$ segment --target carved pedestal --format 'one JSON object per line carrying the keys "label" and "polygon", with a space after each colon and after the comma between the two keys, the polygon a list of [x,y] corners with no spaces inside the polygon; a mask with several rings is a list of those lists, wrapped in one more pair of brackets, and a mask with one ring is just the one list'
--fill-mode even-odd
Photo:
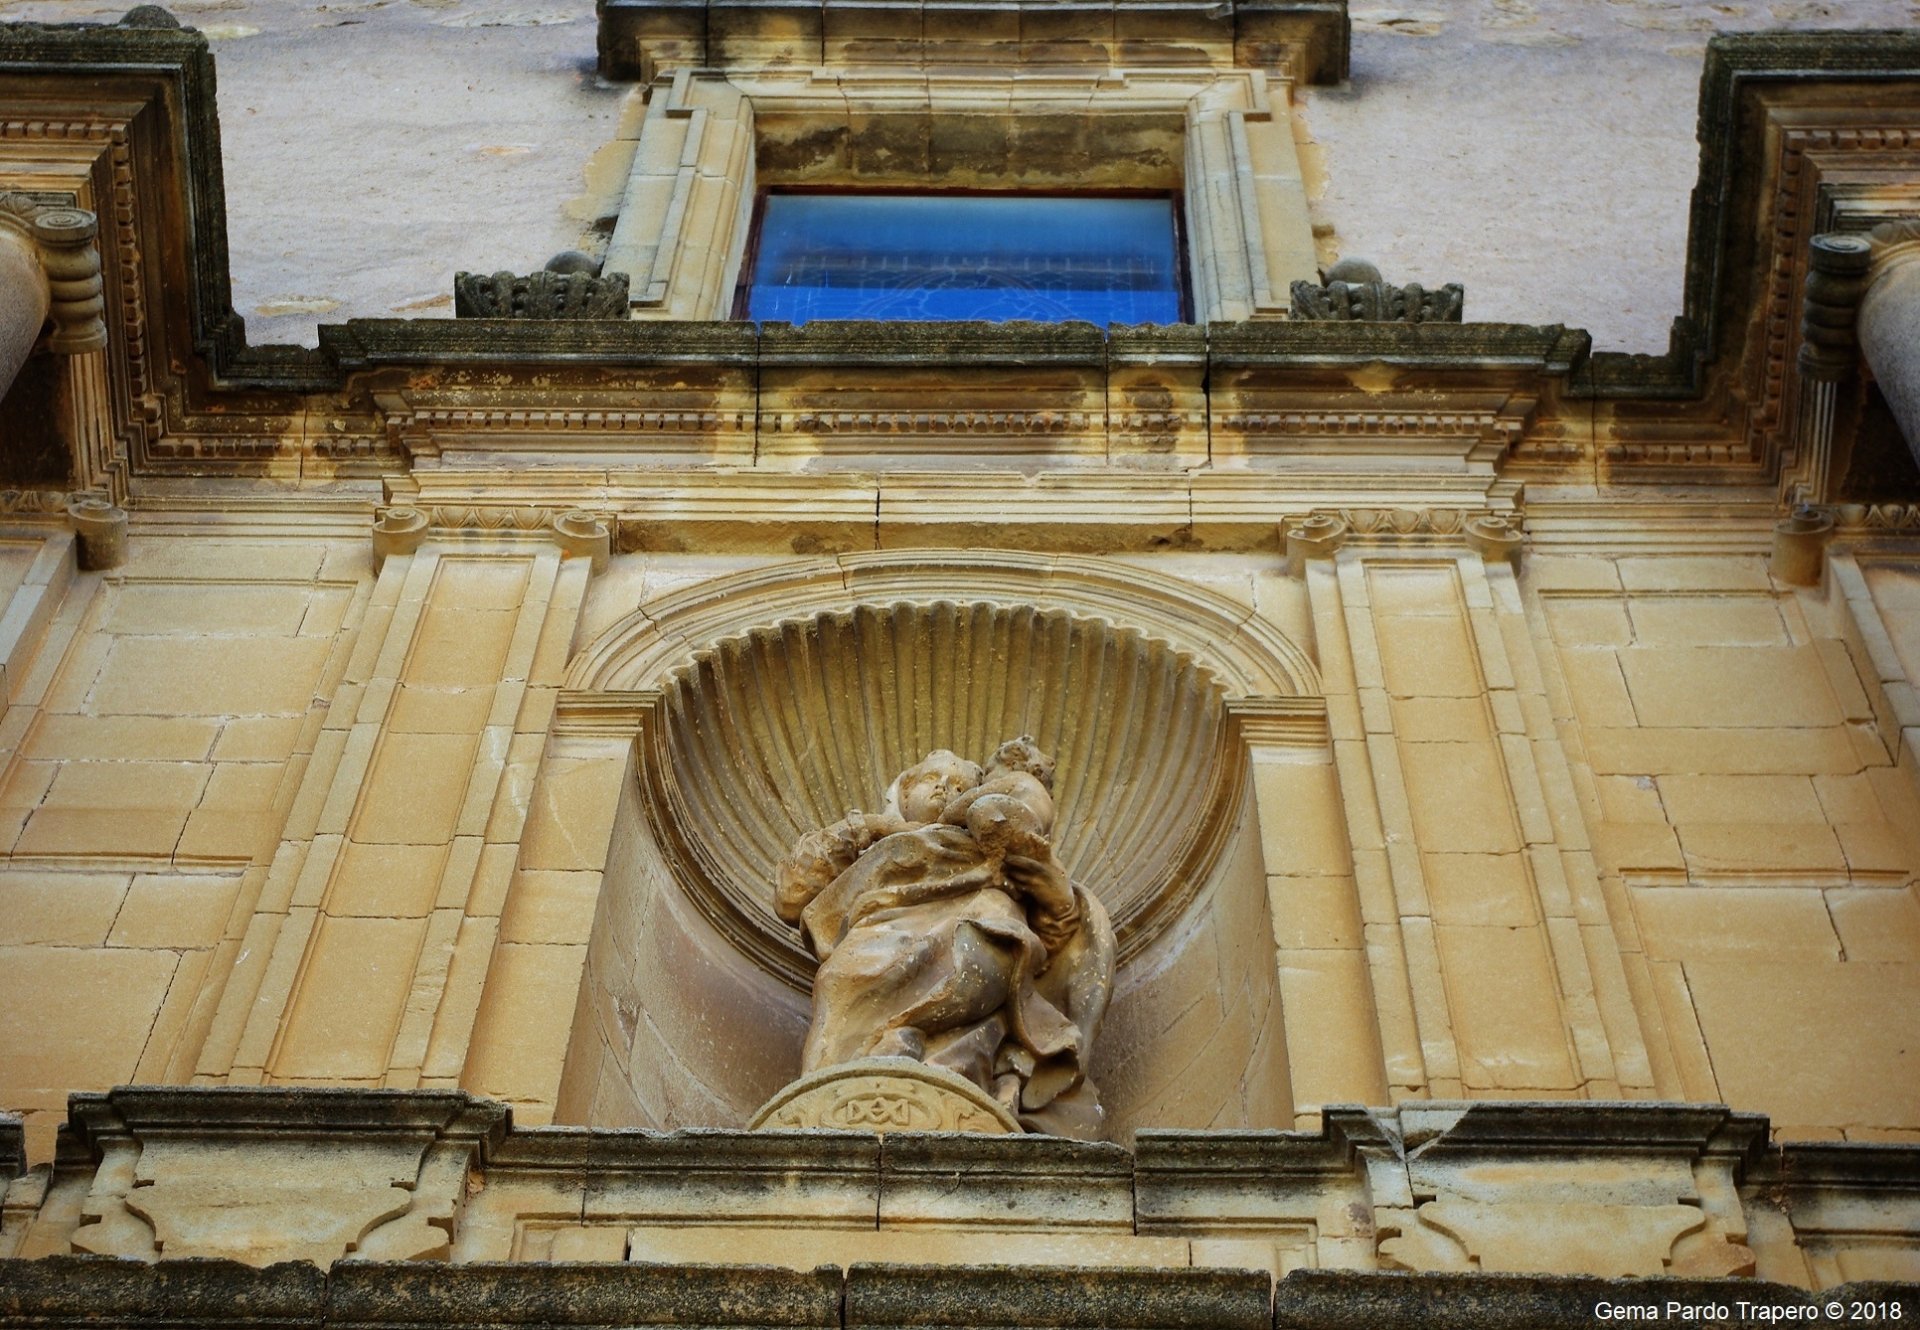
{"label": "carved pedestal", "polygon": [[764,1105],[749,1124],[754,1129],[796,1129],[815,1128],[876,1132],[921,1131],[1019,1134],[1023,1129],[1006,1109],[966,1079],[950,1071],[905,1058],[871,1058],[824,1068],[792,1082]]}

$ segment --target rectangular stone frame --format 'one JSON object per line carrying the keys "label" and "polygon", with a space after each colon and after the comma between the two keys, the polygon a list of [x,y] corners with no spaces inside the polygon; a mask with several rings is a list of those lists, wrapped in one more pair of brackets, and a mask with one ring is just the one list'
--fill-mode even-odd
{"label": "rectangular stone frame", "polygon": [[[835,185],[922,183],[930,187],[1050,186],[1087,181],[1088,150],[1124,153],[1127,128],[1159,117],[1177,128],[1177,161],[1153,158],[1097,174],[1094,187],[1177,187],[1185,214],[1194,322],[1282,316],[1291,280],[1318,278],[1304,181],[1289,117],[1290,83],[1258,70],[1183,68],[1028,72],[853,70],[677,71],[657,84],[632,135],[631,164],[604,270],[629,274],[636,319],[712,320],[729,317],[740,275],[768,138],[761,122],[775,120],[841,142],[840,157],[781,177]],[[1006,127],[1018,157],[998,166],[957,157],[952,170],[937,169],[932,127],[975,116]],[[1071,124],[1071,131],[1049,141],[1045,130]]]}

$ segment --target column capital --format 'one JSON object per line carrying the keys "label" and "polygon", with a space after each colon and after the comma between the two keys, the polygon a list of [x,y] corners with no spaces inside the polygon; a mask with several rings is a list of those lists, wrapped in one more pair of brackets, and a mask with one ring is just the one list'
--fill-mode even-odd
{"label": "column capital", "polygon": [[103,350],[107,344],[103,287],[97,242],[98,218],[94,212],[18,191],[0,194],[0,224],[26,240],[32,248],[48,283],[49,309],[55,327],[47,347],[58,354],[77,354]]}

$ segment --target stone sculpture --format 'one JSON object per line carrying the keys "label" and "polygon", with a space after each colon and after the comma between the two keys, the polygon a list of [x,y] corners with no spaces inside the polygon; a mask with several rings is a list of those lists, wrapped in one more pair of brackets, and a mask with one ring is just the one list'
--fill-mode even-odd
{"label": "stone sculpture", "polygon": [[936,750],[895,778],[882,813],[856,812],[800,839],[778,869],[776,905],[780,918],[797,926],[820,962],[814,984],[814,1015],[803,1057],[803,1079],[826,1068],[884,1058],[907,1059],[956,1074],[1027,1130],[1092,1140],[1102,1135],[1103,1114],[1087,1065],[1113,987],[1114,934],[1100,901],[1073,882],[1053,855],[1053,763],[1026,736],[1001,745],[984,768],[947,750]]}

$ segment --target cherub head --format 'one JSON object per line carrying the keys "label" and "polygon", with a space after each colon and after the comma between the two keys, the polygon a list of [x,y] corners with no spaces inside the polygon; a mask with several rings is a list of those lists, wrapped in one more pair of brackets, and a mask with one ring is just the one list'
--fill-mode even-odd
{"label": "cherub head", "polygon": [[900,773],[888,791],[888,807],[909,823],[926,823],[936,821],[947,804],[957,795],[978,785],[983,776],[979,765],[943,748],[930,753],[919,763]]}
{"label": "cherub head", "polygon": [[987,763],[987,776],[999,771],[1015,771],[1030,774],[1051,792],[1054,778],[1054,762],[1039,749],[1031,735],[1023,735],[1000,744]]}

